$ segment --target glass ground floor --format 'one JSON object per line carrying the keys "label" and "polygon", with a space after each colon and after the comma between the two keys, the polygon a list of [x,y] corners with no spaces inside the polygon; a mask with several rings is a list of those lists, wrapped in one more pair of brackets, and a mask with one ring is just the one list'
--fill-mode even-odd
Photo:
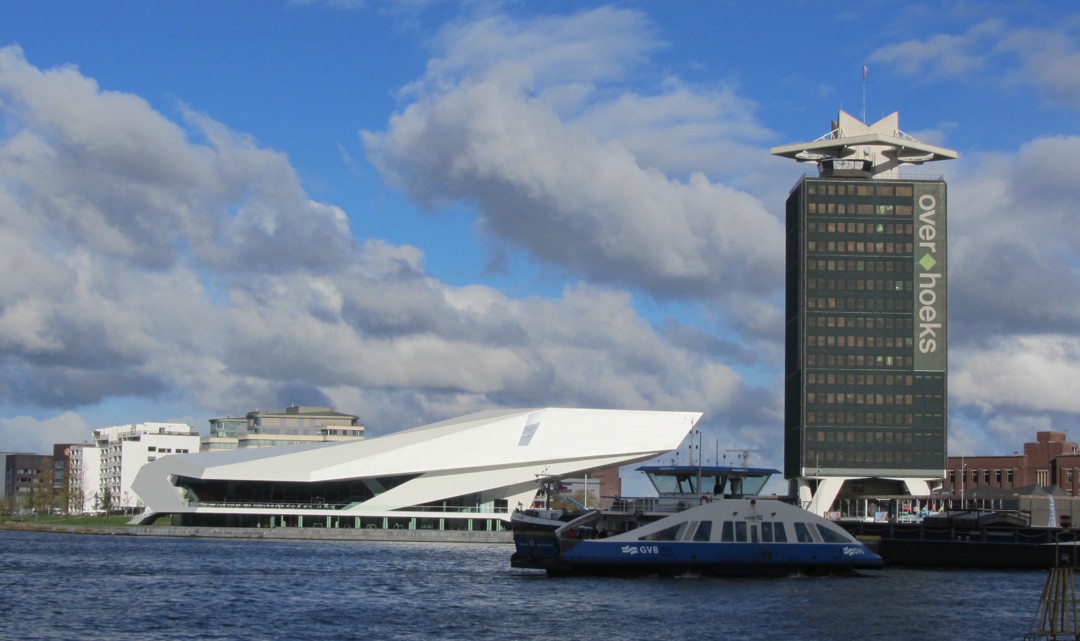
{"label": "glass ground floor", "polygon": [[[225,514],[188,513],[169,515],[168,519],[171,525],[181,526],[269,528],[316,528],[406,530],[457,531],[497,532],[510,530],[508,522],[494,516],[454,517],[435,516],[414,517],[322,515],[280,514]],[[159,519],[156,524],[161,524],[166,519]]]}

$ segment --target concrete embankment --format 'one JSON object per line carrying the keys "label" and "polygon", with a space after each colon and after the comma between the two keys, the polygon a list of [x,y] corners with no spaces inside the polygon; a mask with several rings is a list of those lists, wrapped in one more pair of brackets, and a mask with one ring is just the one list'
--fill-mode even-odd
{"label": "concrete embankment", "polygon": [[467,531],[354,529],[298,528],[235,528],[155,526],[102,527],[9,521],[0,523],[0,529],[67,533],[112,536],[194,537],[228,539],[305,540],[344,541],[419,542],[429,543],[512,543],[511,532],[489,532]]}

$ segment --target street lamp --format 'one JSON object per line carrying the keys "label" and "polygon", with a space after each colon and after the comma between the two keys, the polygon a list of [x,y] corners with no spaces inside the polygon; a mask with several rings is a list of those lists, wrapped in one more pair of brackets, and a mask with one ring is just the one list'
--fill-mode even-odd
{"label": "street lamp", "polygon": [[965,509],[964,508],[964,499],[966,476],[966,464],[962,457],[961,478],[961,510]]}

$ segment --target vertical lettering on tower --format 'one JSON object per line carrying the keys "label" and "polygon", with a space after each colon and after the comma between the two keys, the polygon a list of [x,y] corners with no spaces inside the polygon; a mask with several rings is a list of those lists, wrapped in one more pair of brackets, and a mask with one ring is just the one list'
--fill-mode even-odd
{"label": "vertical lettering on tower", "polygon": [[915,237],[913,258],[915,279],[914,286],[914,308],[915,312],[914,333],[914,369],[918,371],[945,371],[947,363],[947,284],[946,235],[946,202],[945,187],[943,183],[915,183],[913,192],[914,198],[914,223]]}

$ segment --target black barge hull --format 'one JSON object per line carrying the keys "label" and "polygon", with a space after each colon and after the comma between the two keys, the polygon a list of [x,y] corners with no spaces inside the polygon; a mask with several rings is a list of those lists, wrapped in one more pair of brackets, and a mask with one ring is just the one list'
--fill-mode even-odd
{"label": "black barge hull", "polygon": [[840,523],[849,532],[877,551],[887,566],[976,568],[997,569],[1047,569],[1059,565],[1077,566],[1080,553],[1080,537],[1076,531],[1045,527],[943,527],[935,525],[872,523]]}

